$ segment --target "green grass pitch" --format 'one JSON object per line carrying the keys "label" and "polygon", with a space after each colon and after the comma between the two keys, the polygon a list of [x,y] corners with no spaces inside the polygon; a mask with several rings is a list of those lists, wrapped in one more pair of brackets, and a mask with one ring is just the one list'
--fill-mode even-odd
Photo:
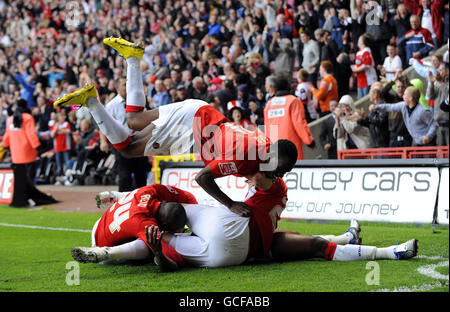
{"label": "green grass pitch", "polygon": [[[65,228],[90,230],[101,214],[90,214],[54,212],[50,209],[38,210],[16,209],[0,205],[0,292],[131,292],[318,292],[344,292],[389,291],[449,291],[448,281],[449,233],[447,226],[440,227],[361,222],[363,244],[384,247],[412,238],[419,239],[419,256],[413,260],[405,261],[382,260],[372,263],[368,261],[352,262],[329,262],[321,259],[306,261],[245,265],[233,267],[213,269],[190,268],[170,273],[160,273],[156,265],[115,265],[79,264],[79,274],[75,276],[76,268],[70,253],[71,246],[90,246],[90,233],[6,226],[10,225],[29,225],[49,228]],[[301,221],[297,222],[281,220],[278,226],[283,229],[295,230],[305,234],[342,234],[348,227],[348,222],[338,222],[322,223]]]}

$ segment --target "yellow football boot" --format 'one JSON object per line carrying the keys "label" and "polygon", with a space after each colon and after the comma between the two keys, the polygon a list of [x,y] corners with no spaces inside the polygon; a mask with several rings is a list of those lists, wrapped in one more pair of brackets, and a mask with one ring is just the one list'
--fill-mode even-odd
{"label": "yellow football boot", "polygon": [[64,96],[54,102],[54,107],[56,108],[64,106],[73,105],[86,106],[86,102],[89,97],[92,97],[97,98],[98,96],[96,87],[92,84],[90,84],[72,93],[64,95]]}
{"label": "yellow football boot", "polygon": [[103,43],[111,47],[117,51],[123,58],[135,57],[139,59],[142,59],[143,54],[145,50],[143,45],[130,42],[121,38],[112,37],[108,37],[103,40]]}

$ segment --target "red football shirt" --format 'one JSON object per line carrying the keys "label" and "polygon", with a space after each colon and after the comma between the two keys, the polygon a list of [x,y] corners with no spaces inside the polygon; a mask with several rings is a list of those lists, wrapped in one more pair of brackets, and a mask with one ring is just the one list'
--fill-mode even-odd
{"label": "red football shirt", "polygon": [[[110,246],[115,246],[139,239],[143,240],[147,245],[145,231],[145,226],[157,225],[155,217],[157,211],[162,201],[193,204],[197,204],[195,197],[190,193],[175,187],[167,186],[158,184],[154,184],[137,189],[131,192],[126,196],[112,205],[103,215],[98,224],[95,237],[97,247]],[[168,257],[182,266],[185,260],[171,247],[162,240],[163,253]]]}
{"label": "red football shirt", "polygon": [[[71,134],[69,133],[59,133],[59,130],[71,130],[71,128],[69,122],[65,121],[64,123],[58,125],[58,129],[55,135],[54,140],[54,151],[57,152],[62,152],[70,150],[71,146]],[[49,127],[50,131],[53,131],[54,129],[57,125],[58,124],[53,121],[49,122]]]}
{"label": "red football shirt", "polygon": [[252,216],[249,223],[250,235],[249,257],[256,256],[262,256],[268,253],[271,247],[273,239],[273,233],[277,227],[277,223],[283,210],[285,209],[287,201],[287,186],[281,178],[278,178],[269,190],[266,191],[256,188],[248,194],[245,202],[252,210]]}
{"label": "red football shirt", "polygon": [[363,88],[367,87],[371,85],[377,81],[377,77],[375,69],[375,64],[372,53],[370,48],[364,48],[359,50],[356,55],[355,64],[357,68],[363,65],[369,66],[366,70],[355,73],[357,74],[357,88]]}
{"label": "red football shirt", "polygon": [[210,106],[205,106],[200,108],[196,114],[194,122],[194,138],[205,166],[210,165],[210,169],[215,179],[216,178],[229,175],[244,176],[255,173],[260,170],[259,166],[265,158],[270,145],[270,141],[262,132],[248,130],[241,126],[228,122],[225,116]]}

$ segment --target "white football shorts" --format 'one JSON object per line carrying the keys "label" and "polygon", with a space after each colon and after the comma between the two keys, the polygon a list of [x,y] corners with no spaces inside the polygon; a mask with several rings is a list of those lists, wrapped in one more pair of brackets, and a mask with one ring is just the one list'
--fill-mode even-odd
{"label": "white football shorts", "polygon": [[238,265],[243,263],[246,259],[249,251],[250,233],[248,225],[249,223],[249,218],[242,217],[225,207],[214,207],[203,205],[186,205],[185,208],[187,216],[187,224],[193,234],[176,234],[169,243],[188,263],[198,267],[218,267]]}
{"label": "white football shorts", "polygon": [[194,144],[193,133],[193,128],[194,118],[199,108],[209,104],[201,100],[189,99],[188,100],[173,103],[159,107],[159,118],[152,123],[156,126],[155,127],[152,132],[152,137],[147,143],[145,148],[144,155],[176,155],[189,153]]}

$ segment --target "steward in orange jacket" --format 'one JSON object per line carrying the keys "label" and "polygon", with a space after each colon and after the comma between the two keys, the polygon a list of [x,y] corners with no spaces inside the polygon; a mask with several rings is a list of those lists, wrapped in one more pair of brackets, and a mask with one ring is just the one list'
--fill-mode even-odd
{"label": "steward in orange jacket", "polygon": [[315,142],[305,117],[304,106],[297,97],[288,93],[289,88],[289,84],[285,78],[281,78],[277,78],[276,87],[277,91],[274,97],[269,100],[264,109],[265,131],[266,136],[272,141],[274,142],[280,139],[287,139],[293,142],[297,148],[298,154],[298,160],[304,159],[303,150],[302,152],[304,142],[308,147],[313,148],[315,147]]}
{"label": "steward in orange jacket", "polygon": [[58,202],[53,197],[38,190],[34,185],[33,178],[29,173],[34,172],[33,167],[35,161],[38,154],[36,149],[41,144],[36,133],[34,118],[27,111],[27,102],[21,98],[17,103],[14,113],[8,120],[6,131],[2,143],[5,148],[9,148],[12,160],[12,167],[14,174],[13,192],[12,199],[9,206],[16,207],[28,207],[38,205],[52,204]]}

